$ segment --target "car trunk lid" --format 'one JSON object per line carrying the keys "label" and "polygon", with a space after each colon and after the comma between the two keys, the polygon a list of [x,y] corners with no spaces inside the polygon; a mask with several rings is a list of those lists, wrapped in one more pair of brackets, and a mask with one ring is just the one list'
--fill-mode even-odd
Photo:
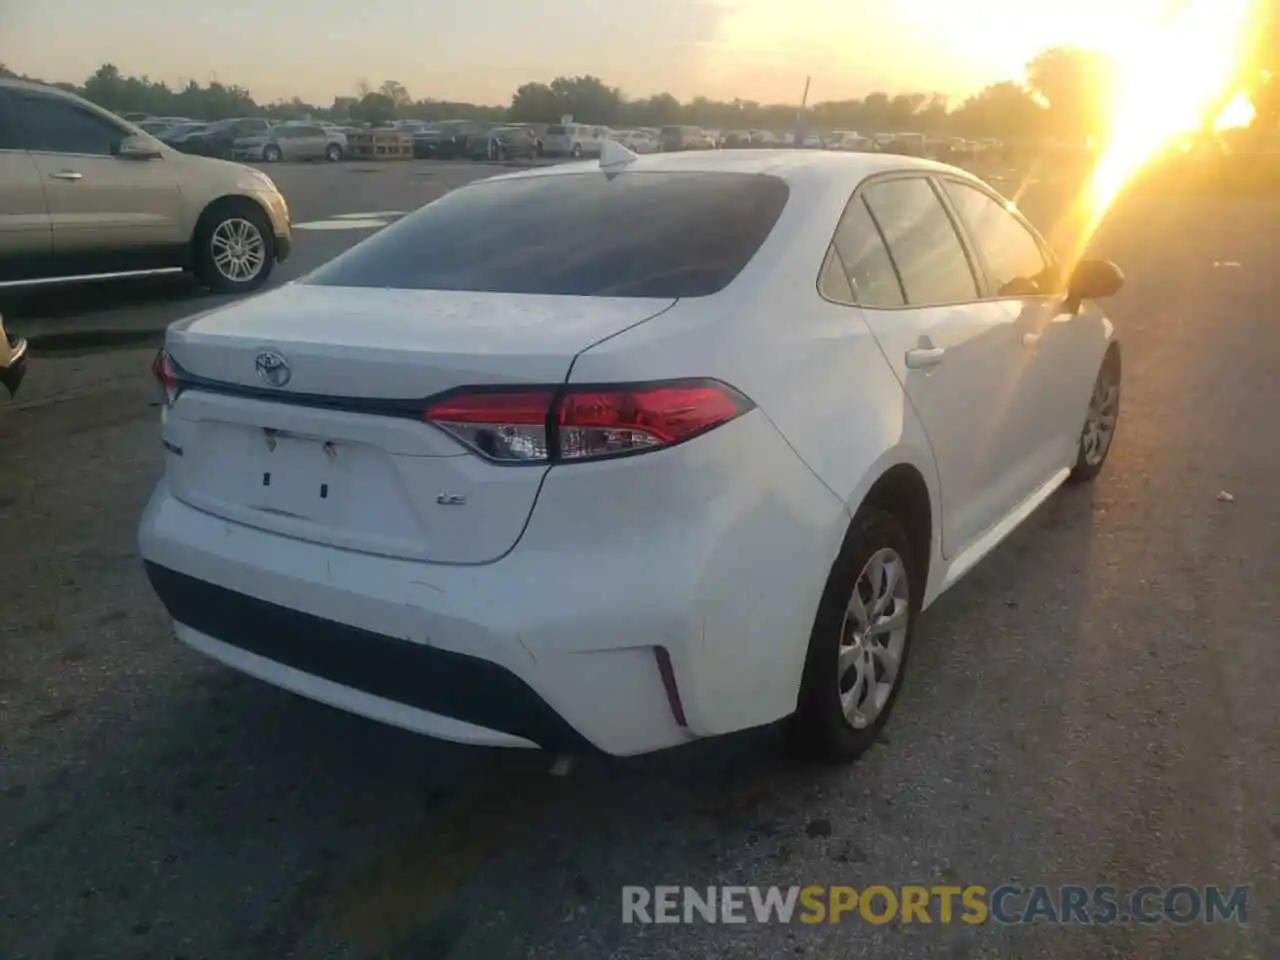
{"label": "car trunk lid", "polygon": [[384,555],[454,563],[484,563],[500,557],[517,542],[536,499],[546,465],[499,465],[485,460],[420,418],[425,399],[459,387],[562,383],[580,350],[668,309],[672,300],[498,294],[292,285],[176,324],[169,332],[167,351],[189,382],[166,416],[167,480],[174,495],[195,507],[233,521],[295,537]]}

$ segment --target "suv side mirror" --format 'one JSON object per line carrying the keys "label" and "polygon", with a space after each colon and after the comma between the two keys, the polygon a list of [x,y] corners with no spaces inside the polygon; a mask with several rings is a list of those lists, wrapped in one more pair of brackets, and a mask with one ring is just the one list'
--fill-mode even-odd
{"label": "suv side mirror", "polygon": [[1077,265],[1071,275],[1064,307],[1069,312],[1074,313],[1078,311],[1082,302],[1087,299],[1099,299],[1109,297],[1117,293],[1124,286],[1125,278],[1118,266],[1108,260],[1082,260]]}
{"label": "suv side mirror", "polygon": [[161,154],[151,141],[141,136],[133,135],[124,138],[120,143],[116,151],[116,157],[127,160],[150,160],[159,158]]}

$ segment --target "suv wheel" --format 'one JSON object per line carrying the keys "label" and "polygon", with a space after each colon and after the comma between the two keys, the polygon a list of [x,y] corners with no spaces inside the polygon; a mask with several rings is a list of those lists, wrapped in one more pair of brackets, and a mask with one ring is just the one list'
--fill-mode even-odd
{"label": "suv wheel", "polygon": [[263,148],[263,161],[272,163],[280,162],[282,158],[281,150],[278,146],[271,144]]}
{"label": "suv wheel", "polygon": [[581,144],[574,144],[570,152],[570,156],[573,158],[581,158],[583,155],[583,149]]}
{"label": "suv wheel", "polygon": [[924,584],[915,582],[921,567],[913,563],[910,540],[901,524],[891,514],[865,506],[856,516],[828,580],[814,624],[797,705],[789,730],[795,751],[825,760],[849,761],[867,751],[887,721],[902,684]]}
{"label": "suv wheel", "polygon": [[329,162],[336,162],[342,159],[343,151],[339,144],[334,143],[327,146],[325,154],[325,159]]}
{"label": "suv wheel", "polygon": [[216,293],[241,293],[257,289],[269,278],[275,263],[274,235],[267,217],[251,200],[223,204],[204,216],[195,236],[194,265],[196,274],[203,283]]}

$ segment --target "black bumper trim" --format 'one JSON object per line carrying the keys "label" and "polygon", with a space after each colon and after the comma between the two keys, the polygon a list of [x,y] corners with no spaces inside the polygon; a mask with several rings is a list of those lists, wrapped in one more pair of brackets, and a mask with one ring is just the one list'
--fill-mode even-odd
{"label": "black bumper trim", "polygon": [[511,671],[489,661],[394,638],[290,609],[199,580],[151,562],[143,562],[149,581],[173,620],[217,640],[312,675],[395,702],[523,738],[548,749],[592,752],[596,750],[531,688]]}

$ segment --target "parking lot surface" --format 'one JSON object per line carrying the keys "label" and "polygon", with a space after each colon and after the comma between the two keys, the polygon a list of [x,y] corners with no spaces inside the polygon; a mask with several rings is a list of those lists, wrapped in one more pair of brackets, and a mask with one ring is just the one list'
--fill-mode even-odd
{"label": "parking lot surface", "polygon": [[[339,713],[229,672],[178,645],[143,576],[133,540],[138,516],[162,466],[148,348],[49,354],[33,361],[21,403],[0,408],[5,483],[0,491],[0,579],[6,595],[0,643],[0,958],[334,958],[665,957],[1090,958],[1273,958],[1280,955],[1280,658],[1274,654],[1280,579],[1280,444],[1276,443],[1280,356],[1271,270],[1280,236],[1280,203],[1154,196],[1115,209],[1094,248],[1123,265],[1130,283],[1109,306],[1124,341],[1125,395],[1117,443],[1096,486],[1064,490],[922,618],[906,688],[883,742],[852,768],[819,768],[782,761],[768,729],[640,759],[581,761],[567,777],[550,777],[548,756],[445,746]],[[623,925],[621,886],[667,884],[1062,884],[1251,886],[1248,924],[1089,927],[926,925]],[[409,210],[491,167],[416,163],[361,172],[359,165],[273,169],[299,223]],[[60,321],[179,318],[209,301],[187,288],[147,285],[95,295],[75,291],[26,301],[32,319]],[[311,268],[376,227],[303,229],[280,281]],[[1047,229],[1071,197],[1031,187],[1022,206]]]}

